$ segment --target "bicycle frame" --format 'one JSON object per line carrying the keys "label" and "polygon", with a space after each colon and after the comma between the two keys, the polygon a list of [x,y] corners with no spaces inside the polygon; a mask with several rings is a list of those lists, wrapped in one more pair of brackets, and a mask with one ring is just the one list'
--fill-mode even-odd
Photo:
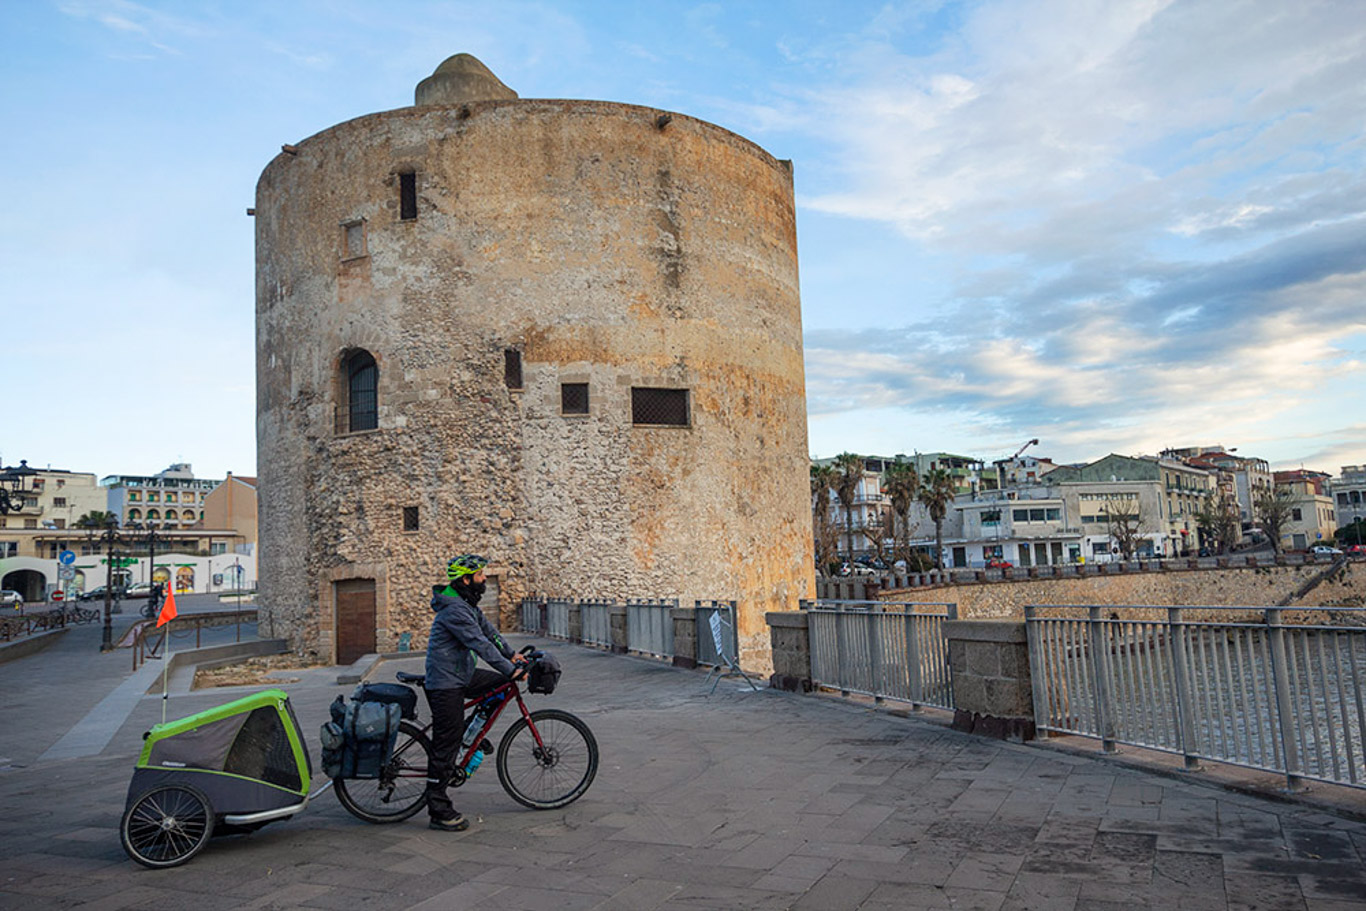
{"label": "bicycle frame", "polygon": [[[514,700],[522,717],[526,720],[538,747],[543,747],[540,735],[532,723],[520,689],[514,679],[467,701],[463,707],[468,720],[470,711],[479,704],[501,693],[505,694],[486,720],[478,735],[462,755],[457,749],[458,768],[464,769],[504,711]],[[423,731],[429,731],[433,725],[430,721]]]}

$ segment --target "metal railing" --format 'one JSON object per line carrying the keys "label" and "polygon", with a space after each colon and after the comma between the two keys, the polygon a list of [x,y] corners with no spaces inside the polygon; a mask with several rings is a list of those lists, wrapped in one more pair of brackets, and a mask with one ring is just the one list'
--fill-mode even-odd
{"label": "metal railing", "polygon": [[872,696],[879,702],[888,699],[910,703],[914,707],[927,705],[950,710],[954,709],[948,643],[943,631],[943,621],[956,618],[955,603],[919,604],[872,601],[802,601],[802,609],[808,613],[812,681],[815,685]]}
{"label": "metal railing", "polygon": [[[695,604],[697,664],[705,666],[722,667],[728,665],[727,658],[738,662],[738,632],[736,626],[737,606],[735,601],[697,600]],[[718,653],[715,629],[719,629],[724,656]],[[717,621],[714,627],[713,616]]]}
{"label": "metal railing", "polygon": [[[1026,606],[1026,614],[1036,725],[1040,730],[1099,738],[1107,751],[1122,743],[1183,755],[1188,769],[1204,759],[1284,774],[1292,790],[1305,778],[1366,788],[1366,627],[1339,625],[1342,619],[1366,621],[1366,609],[1296,609],[1295,614],[1313,611],[1335,621],[1325,625],[1287,624],[1283,609],[1199,607],[1145,608],[1160,619],[1123,618],[1136,607],[1084,606]],[[1229,618],[1215,621],[1186,619],[1192,612]]]}
{"label": "metal railing", "polygon": [[582,643],[610,649],[612,645],[611,624],[611,611],[616,603],[611,601],[590,601],[579,601],[582,631],[581,632]]}
{"label": "metal railing", "polygon": [[180,615],[158,628],[152,619],[138,620],[125,634],[117,647],[129,647],[132,651],[132,665],[135,672],[147,659],[162,657],[167,640],[173,634],[187,634],[183,637],[188,641],[188,633],[192,630],[194,634],[194,648],[201,648],[203,628],[236,625],[235,642],[242,642],[242,624],[256,624],[259,612],[255,609],[240,610],[190,613]]}
{"label": "metal railing", "polygon": [[545,603],[546,610],[545,623],[545,634],[555,638],[566,639],[570,638],[569,612],[573,602],[563,599],[548,599]]}
{"label": "metal railing", "polygon": [[627,599],[627,651],[668,659],[673,657],[674,637],[672,610],[678,607],[677,599]]}

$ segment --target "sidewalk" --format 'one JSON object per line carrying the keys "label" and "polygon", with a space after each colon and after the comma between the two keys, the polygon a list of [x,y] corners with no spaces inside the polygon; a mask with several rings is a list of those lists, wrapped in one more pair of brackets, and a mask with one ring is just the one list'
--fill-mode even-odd
{"label": "sidewalk", "polygon": [[[552,642],[566,670],[556,695],[533,698],[533,708],[555,706],[579,713],[594,730],[603,753],[597,780],[584,798],[560,812],[523,810],[501,791],[491,763],[453,797],[475,824],[466,834],[432,832],[418,819],[383,828],[356,821],[327,793],[300,815],[247,836],[217,839],[189,865],[165,871],[146,871],[125,858],[116,828],[142,732],[160,718],[160,697],[143,698],[97,756],[36,762],[0,773],[0,908],[303,908],[452,909],[484,904],[502,909],[925,909],[1366,909],[1366,825],[1291,804],[1273,802],[1056,751],[986,740],[837,699],[761,691],[727,680],[707,699],[702,673]],[[27,738],[34,759],[82,715],[47,686],[76,674],[87,655],[55,648],[23,661],[27,674],[0,665],[0,685],[8,684],[0,755],[14,756]],[[348,692],[332,668],[306,671],[288,689],[317,761],[317,730],[334,695]],[[173,696],[171,714],[186,715],[241,694],[236,690]],[[381,663],[371,679],[391,680],[396,669],[419,670],[421,657]],[[108,692],[116,682],[91,661],[97,681]]]}

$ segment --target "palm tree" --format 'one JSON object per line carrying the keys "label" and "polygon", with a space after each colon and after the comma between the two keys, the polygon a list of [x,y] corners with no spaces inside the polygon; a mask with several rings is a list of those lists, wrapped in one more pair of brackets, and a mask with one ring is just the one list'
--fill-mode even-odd
{"label": "palm tree", "polygon": [[829,574],[838,557],[838,531],[830,516],[829,503],[829,495],[835,479],[835,471],[833,466],[812,464],[810,468],[811,488],[813,508],[813,527],[818,568],[824,574]]}
{"label": "palm tree", "polygon": [[97,510],[93,510],[84,514],[74,522],[74,527],[85,529],[90,528],[104,528],[113,519],[117,525],[117,517],[115,513]]}
{"label": "palm tree", "polygon": [[898,459],[886,465],[881,480],[882,492],[889,498],[893,515],[900,520],[902,532],[898,556],[907,561],[908,568],[911,562],[909,551],[910,525],[910,511],[920,492],[920,480],[913,463]]}
{"label": "palm tree", "polygon": [[935,526],[936,550],[935,556],[937,569],[943,570],[943,552],[942,529],[944,519],[955,494],[953,478],[945,469],[936,467],[929,470],[921,480],[919,495],[920,502],[926,507]]}
{"label": "palm tree", "polygon": [[845,452],[835,457],[833,464],[834,474],[833,488],[845,511],[849,559],[853,559],[853,531],[852,508],[854,499],[865,473],[865,463],[861,457],[853,453]]}

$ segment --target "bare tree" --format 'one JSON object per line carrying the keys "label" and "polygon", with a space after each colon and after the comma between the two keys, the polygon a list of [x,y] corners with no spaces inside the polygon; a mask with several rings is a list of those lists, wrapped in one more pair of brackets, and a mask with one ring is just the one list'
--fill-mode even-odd
{"label": "bare tree", "polygon": [[845,511],[845,527],[848,545],[848,556],[851,561],[854,555],[854,526],[852,512],[854,500],[865,473],[865,463],[861,457],[853,453],[845,452],[836,457],[833,464],[834,474],[832,486]]}
{"label": "bare tree", "polygon": [[1209,546],[1216,554],[1223,554],[1231,550],[1236,540],[1240,522],[1237,501],[1225,490],[1221,489],[1216,496],[1207,497],[1195,516],[1202,546]]}
{"label": "bare tree", "polygon": [[1260,490],[1254,501],[1254,511],[1261,527],[1270,539],[1275,553],[1281,553],[1281,537],[1283,529],[1290,519],[1294,494],[1286,486]]}
{"label": "bare tree", "polygon": [[889,510],[879,510],[876,522],[866,523],[862,529],[863,536],[873,551],[877,560],[887,562],[888,550],[888,541],[895,541],[896,523],[894,514]]}
{"label": "bare tree", "polygon": [[1132,559],[1143,531],[1143,520],[1137,496],[1108,499],[1105,509],[1108,534],[1113,538],[1121,553],[1122,558],[1127,561]]}

